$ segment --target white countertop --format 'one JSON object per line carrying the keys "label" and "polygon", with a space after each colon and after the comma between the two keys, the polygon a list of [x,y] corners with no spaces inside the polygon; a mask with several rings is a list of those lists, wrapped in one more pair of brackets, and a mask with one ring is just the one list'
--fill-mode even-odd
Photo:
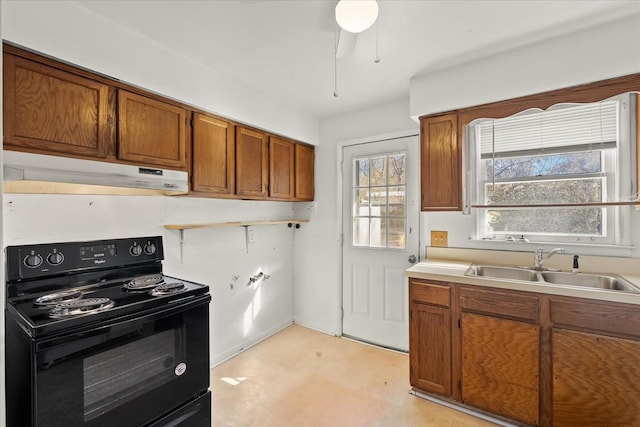
{"label": "white countertop", "polygon": [[[640,305],[640,293],[631,293],[612,290],[600,289],[554,284],[543,282],[535,282],[472,276],[465,276],[464,273],[472,263],[466,262],[443,260],[425,260],[406,270],[404,274],[407,277],[479,286],[541,293],[599,300]],[[633,284],[640,287],[640,276],[632,276],[624,274],[617,274]]]}

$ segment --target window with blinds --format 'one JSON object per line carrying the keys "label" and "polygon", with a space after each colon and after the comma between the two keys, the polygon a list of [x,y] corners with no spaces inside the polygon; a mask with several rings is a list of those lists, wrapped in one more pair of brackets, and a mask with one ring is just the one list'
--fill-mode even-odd
{"label": "window with blinds", "polygon": [[[628,96],[587,104],[569,104],[557,105],[547,110],[529,110],[514,116],[498,119],[482,119],[471,124],[472,145],[471,158],[475,158],[475,200],[480,209],[478,217],[479,238],[507,238],[524,235],[534,240],[565,241],[587,240],[615,244],[619,209],[602,205],[620,195],[620,157],[630,157],[628,131],[628,117],[621,121],[621,109],[629,110]],[[628,175],[631,168],[625,165],[622,170]]]}

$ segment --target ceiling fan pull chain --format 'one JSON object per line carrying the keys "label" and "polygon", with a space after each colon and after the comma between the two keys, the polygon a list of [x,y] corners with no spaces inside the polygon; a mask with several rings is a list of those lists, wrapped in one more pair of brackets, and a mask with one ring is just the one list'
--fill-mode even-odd
{"label": "ceiling fan pull chain", "polygon": [[336,99],[339,95],[338,93],[337,62],[338,39],[338,34],[339,28],[337,22],[336,25],[334,33],[334,90],[333,95]]}
{"label": "ceiling fan pull chain", "polygon": [[374,63],[380,63],[380,59],[378,50],[379,44],[379,20],[378,20],[375,25],[376,25],[376,56],[374,60]]}

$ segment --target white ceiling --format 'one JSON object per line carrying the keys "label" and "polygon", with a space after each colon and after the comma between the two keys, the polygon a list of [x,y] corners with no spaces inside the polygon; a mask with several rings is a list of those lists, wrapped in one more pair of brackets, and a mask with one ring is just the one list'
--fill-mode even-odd
{"label": "white ceiling", "polygon": [[426,1],[380,0],[378,26],[380,63],[374,63],[376,52],[376,26],[359,34],[355,52],[338,61],[338,98],[334,98],[334,42],[336,26],[333,14],[336,1],[272,1],[266,0],[204,1],[153,0],[131,1],[77,1],[78,4],[247,85],[278,102],[318,118],[336,115],[408,97],[411,77],[510,49],[640,12],[640,0],[586,0],[500,0],[494,1],[468,0]]}

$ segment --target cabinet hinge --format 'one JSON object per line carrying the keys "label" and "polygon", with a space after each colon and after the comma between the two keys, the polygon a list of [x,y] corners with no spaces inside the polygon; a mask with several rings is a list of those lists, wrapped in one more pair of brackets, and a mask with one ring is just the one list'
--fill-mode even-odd
{"label": "cabinet hinge", "polygon": [[340,171],[341,175],[343,173],[343,169],[344,161],[341,161],[340,164]]}
{"label": "cabinet hinge", "polygon": [[457,321],[458,325],[459,330],[461,327],[461,319],[458,319],[458,323]]}
{"label": "cabinet hinge", "polygon": [[461,380],[458,380],[458,388],[460,391],[462,387],[462,383]]}

